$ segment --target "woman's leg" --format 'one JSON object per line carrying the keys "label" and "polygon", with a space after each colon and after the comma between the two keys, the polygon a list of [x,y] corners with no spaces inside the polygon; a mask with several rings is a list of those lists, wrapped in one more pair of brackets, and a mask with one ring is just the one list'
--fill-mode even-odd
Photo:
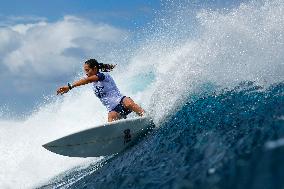
{"label": "woman's leg", "polygon": [[124,101],[122,102],[124,107],[133,111],[140,116],[143,116],[145,113],[145,111],[130,98],[128,97],[126,97],[122,100]]}
{"label": "woman's leg", "polygon": [[110,122],[115,121],[120,119],[120,117],[119,113],[115,112],[116,111],[112,111],[108,113],[108,122]]}

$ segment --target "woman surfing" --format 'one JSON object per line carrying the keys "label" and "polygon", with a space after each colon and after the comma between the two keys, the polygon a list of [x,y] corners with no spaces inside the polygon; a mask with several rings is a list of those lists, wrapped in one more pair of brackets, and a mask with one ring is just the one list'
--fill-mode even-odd
{"label": "woman surfing", "polygon": [[139,116],[143,116],[145,112],[142,108],[138,105],[129,97],[123,96],[120,92],[110,74],[101,72],[108,72],[112,71],[115,66],[116,65],[99,63],[96,59],[90,59],[85,62],[84,66],[84,70],[87,76],[87,77],[74,82],[73,84],[68,83],[68,85],[60,87],[57,91],[57,95],[66,93],[72,89],[79,86],[87,84],[92,83],[95,95],[99,98],[103,105],[107,108],[108,112],[108,122],[110,122],[124,118],[125,119],[129,113],[134,112]]}

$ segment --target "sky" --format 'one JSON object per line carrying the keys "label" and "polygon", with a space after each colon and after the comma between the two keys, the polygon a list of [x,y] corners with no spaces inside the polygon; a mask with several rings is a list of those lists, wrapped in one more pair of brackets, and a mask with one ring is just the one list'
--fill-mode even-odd
{"label": "sky", "polygon": [[[95,57],[99,58],[103,57],[107,59],[109,50],[111,48],[126,46],[129,41],[133,40],[162,14],[166,14],[164,2],[174,5],[177,1],[143,0],[41,0],[1,0],[0,5],[0,117],[18,117],[24,116],[30,113],[45,99],[49,96],[55,94],[56,88],[73,80],[75,75],[79,73],[82,68],[82,64],[86,59]],[[201,7],[205,5],[212,8],[218,8],[235,6],[240,3],[240,0],[225,1],[227,0],[197,1],[182,0],[191,3],[191,7],[196,8]]]}
{"label": "sky", "polygon": [[119,27],[123,27],[130,28],[135,26],[134,22],[137,22],[137,24],[143,24],[151,19],[154,9],[159,9],[161,3],[157,0],[122,0],[118,1],[112,0],[94,0],[96,1],[88,0],[52,0],[48,1],[44,0],[28,0],[26,1],[16,0],[1,1],[0,14],[2,18],[6,19],[8,18],[7,22],[12,21],[28,22],[34,20],[42,20],[55,21],[67,15],[79,16],[93,21],[100,22],[107,22]]}

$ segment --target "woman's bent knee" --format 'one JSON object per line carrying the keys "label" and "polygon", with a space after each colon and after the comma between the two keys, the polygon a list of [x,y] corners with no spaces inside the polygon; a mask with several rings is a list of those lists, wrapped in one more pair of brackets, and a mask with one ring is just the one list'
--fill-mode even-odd
{"label": "woman's bent knee", "polygon": [[134,101],[130,98],[129,97],[125,97],[123,100],[123,103],[124,107],[129,109],[131,106],[135,105]]}

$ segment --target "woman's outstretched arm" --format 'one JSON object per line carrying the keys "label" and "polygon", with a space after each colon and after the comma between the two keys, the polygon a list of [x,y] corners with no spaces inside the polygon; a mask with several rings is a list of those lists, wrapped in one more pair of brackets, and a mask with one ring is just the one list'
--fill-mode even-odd
{"label": "woman's outstretched arm", "polygon": [[85,78],[79,80],[74,82],[71,86],[71,84],[66,85],[68,86],[63,86],[57,89],[57,95],[61,94],[59,95],[61,95],[65,93],[66,93],[73,88],[83,85],[93,82],[100,80],[98,79],[100,78],[96,75],[95,75]]}

